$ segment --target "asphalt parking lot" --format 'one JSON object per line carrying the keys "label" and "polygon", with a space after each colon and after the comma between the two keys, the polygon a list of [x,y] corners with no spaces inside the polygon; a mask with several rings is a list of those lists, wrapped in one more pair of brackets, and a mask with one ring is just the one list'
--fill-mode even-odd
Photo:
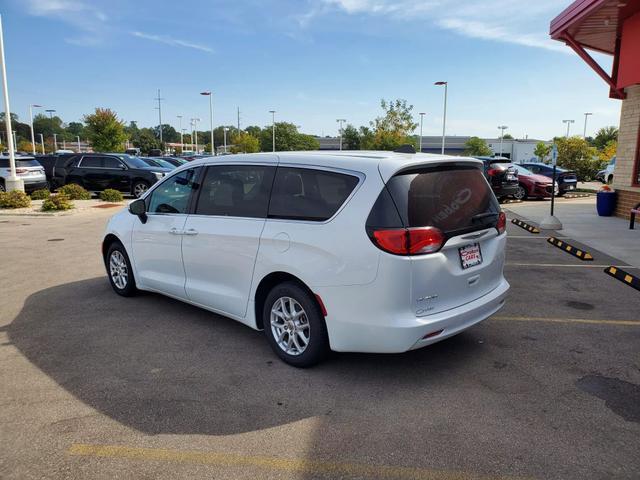
{"label": "asphalt parking lot", "polygon": [[622,264],[591,249],[595,261],[586,263],[548,244],[544,235],[533,235],[510,223],[506,275],[512,287],[506,307],[493,318],[453,338],[424,349],[400,355],[333,354],[327,362],[310,370],[293,369],[277,360],[261,334],[232,321],[158,295],[144,294],[128,300],[112,293],[99,254],[102,230],[111,211],[107,211],[56,218],[0,217],[0,245],[2,249],[2,287],[0,291],[0,419],[1,429],[0,477],[7,479],[54,478],[218,478],[222,479],[291,478],[479,479],[510,478],[561,479],[640,478],[640,292],[604,274],[602,266]]}

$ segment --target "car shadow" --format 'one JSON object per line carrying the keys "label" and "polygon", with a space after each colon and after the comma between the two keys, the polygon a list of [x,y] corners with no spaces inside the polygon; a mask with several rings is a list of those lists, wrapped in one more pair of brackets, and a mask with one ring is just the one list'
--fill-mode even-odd
{"label": "car shadow", "polygon": [[332,354],[326,362],[312,369],[296,369],[282,363],[271,351],[262,333],[220,316],[159,295],[143,293],[133,298],[122,298],[113,293],[105,278],[93,278],[41,290],[28,297],[21,312],[6,329],[11,343],[36,366],[79,400],[120,423],[149,434],[201,434],[220,435],[259,430],[345,409],[363,411],[369,402],[378,406],[388,402],[389,409],[397,399],[420,397],[432,384],[437,384],[475,363],[481,354],[477,331],[472,330],[427,348],[399,355]]}

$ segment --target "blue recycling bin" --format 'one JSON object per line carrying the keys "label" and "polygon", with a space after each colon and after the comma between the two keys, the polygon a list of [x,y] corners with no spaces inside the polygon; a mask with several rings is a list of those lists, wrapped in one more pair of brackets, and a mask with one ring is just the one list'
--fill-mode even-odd
{"label": "blue recycling bin", "polygon": [[616,191],[598,191],[597,194],[597,200],[596,202],[597,212],[599,216],[610,216],[614,213],[616,205]]}

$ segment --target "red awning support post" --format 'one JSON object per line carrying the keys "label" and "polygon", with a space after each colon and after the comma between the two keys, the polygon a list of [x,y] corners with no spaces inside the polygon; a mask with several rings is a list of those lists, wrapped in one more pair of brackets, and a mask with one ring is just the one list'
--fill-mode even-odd
{"label": "red awning support post", "polygon": [[[574,38],[570,34],[565,32],[559,37],[568,45],[606,82],[610,87],[610,98],[625,99],[626,95],[624,91],[617,88],[616,79],[609,75],[605,71]],[[617,64],[614,68],[614,75],[617,75]]]}

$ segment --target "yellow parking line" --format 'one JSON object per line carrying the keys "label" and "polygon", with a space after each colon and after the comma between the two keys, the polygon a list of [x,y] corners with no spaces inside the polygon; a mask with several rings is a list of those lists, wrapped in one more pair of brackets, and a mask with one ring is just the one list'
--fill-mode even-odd
{"label": "yellow parking line", "polygon": [[[600,268],[607,267],[610,265],[588,264],[566,264],[544,263],[522,263],[508,262],[504,265],[509,266],[534,267],[560,267],[583,268]],[[639,267],[625,266],[624,269],[635,269]]]}
{"label": "yellow parking line", "polygon": [[519,321],[540,322],[563,323],[602,324],[628,326],[640,326],[640,321],[626,320],[587,319],[573,318],[556,318],[538,317],[516,316],[492,316],[491,319],[501,321]]}
{"label": "yellow parking line", "polygon": [[126,459],[214,465],[224,467],[255,467],[306,474],[327,474],[334,478],[338,476],[350,476],[370,478],[397,479],[464,480],[474,480],[520,479],[524,477],[491,476],[464,472],[405,467],[343,463],[295,458],[291,459],[274,457],[198,451],[189,451],[170,449],[131,447],[119,445],[105,445],[73,444],[68,450],[69,455],[107,458]]}

